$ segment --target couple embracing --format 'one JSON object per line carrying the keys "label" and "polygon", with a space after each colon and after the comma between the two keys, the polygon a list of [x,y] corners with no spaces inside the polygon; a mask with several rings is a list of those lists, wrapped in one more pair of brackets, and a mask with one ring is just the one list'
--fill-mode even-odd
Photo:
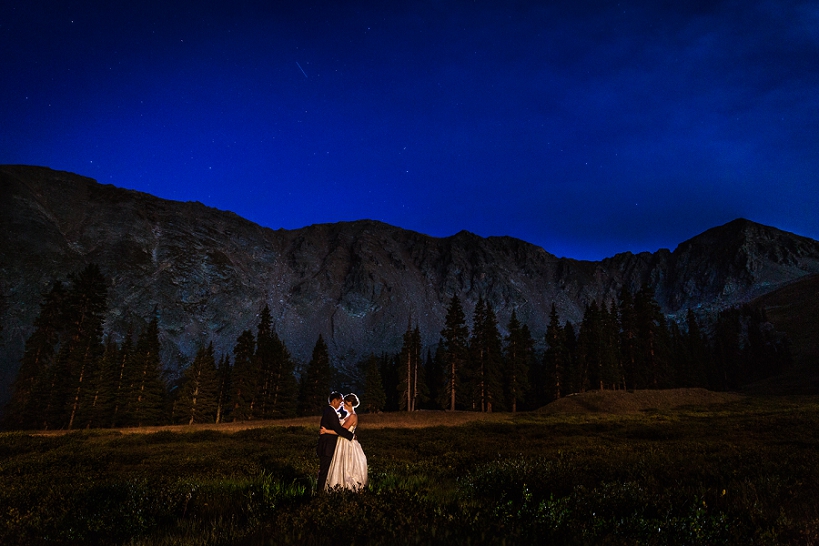
{"label": "couple embracing", "polygon": [[367,459],[355,435],[358,419],[355,409],[360,403],[355,394],[342,395],[334,391],[328,398],[329,406],[324,408],[321,420],[321,428],[317,451],[320,461],[317,489],[323,491],[339,488],[355,490],[363,489],[367,484],[368,478]]}

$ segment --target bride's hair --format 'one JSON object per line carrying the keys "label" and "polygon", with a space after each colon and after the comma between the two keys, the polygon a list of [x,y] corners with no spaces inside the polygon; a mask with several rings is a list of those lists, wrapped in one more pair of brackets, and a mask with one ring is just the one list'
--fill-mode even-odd
{"label": "bride's hair", "polygon": [[354,408],[358,407],[360,403],[358,398],[355,394],[351,393],[349,394],[348,394],[344,397],[344,401],[347,402],[351,403],[353,408]]}

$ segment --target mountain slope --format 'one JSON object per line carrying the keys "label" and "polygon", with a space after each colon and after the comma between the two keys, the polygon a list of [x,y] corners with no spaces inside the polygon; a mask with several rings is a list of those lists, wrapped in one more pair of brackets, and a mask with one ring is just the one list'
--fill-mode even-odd
{"label": "mountain slope", "polygon": [[793,368],[781,374],[743,387],[743,392],[766,394],[815,394],[819,392],[819,274],[801,279],[753,300],[749,305],[764,309],[768,319],[775,329],[788,335],[794,359]]}
{"label": "mountain slope", "polygon": [[397,351],[409,320],[419,325],[426,346],[436,344],[448,301],[458,293],[469,317],[479,296],[488,299],[504,327],[514,309],[536,336],[541,336],[553,301],[563,319],[578,321],[589,301],[614,298],[623,286],[636,291],[644,282],[656,287],[657,300],[667,314],[683,312],[690,306],[707,312],[751,299],[819,270],[819,242],[741,219],[712,229],[679,245],[675,252],[623,253],[597,263],[559,258],[534,245],[508,237],[483,238],[464,231],[448,238],[436,238],[373,221],[315,225],[296,230],[268,230],[231,213],[193,203],[174,202],[104,184],[76,175],[38,167],[1,166],[0,179],[0,289],[5,298],[2,314],[4,353],[0,368],[0,384],[10,384],[44,291],[50,283],[95,261],[110,280],[107,328],[124,333],[128,322],[143,323],[157,307],[166,361],[172,366],[185,364],[199,344],[213,340],[218,351],[229,351],[241,331],[254,328],[259,310],[266,303],[270,306],[277,330],[297,357],[306,361],[318,335],[323,334],[335,357],[351,361],[370,351]]}
{"label": "mountain slope", "polygon": [[819,275],[813,275],[794,282],[786,286],[764,295],[752,301],[751,305],[764,308],[769,321],[779,330],[787,334],[793,344],[796,363],[802,365],[812,365],[815,369],[819,359]]}

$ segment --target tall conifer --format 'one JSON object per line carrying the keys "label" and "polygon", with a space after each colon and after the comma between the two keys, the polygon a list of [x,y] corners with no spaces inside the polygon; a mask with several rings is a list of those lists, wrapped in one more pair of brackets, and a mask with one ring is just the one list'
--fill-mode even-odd
{"label": "tall conifer", "polygon": [[444,356],[443,343],[440,339],[433,354],[428,348],[425,367],[426,373],[426,382],[428,390],[428,398],[425,409],[442,409],[441,398],[444,382]]}
{"label": "tall conifer", "polygon": [[505,348],[506,394],[510,410],[515,413],[518,409],[518,404],[524,402],[529,385],[528,380],[530,365],[533,359],[534,342],[527,326],[520,323],[517,318],[515,310],[513,310],[508,326],[508,334],[505,341]]}
{"label": "tall conifer", "polygon": [[707,371],[711,366],[711,361],[707,338],[704,333],[693,311],[689,307],[686,318],[687,334],[685,337],[689,357],[690,367],[687,374],[687,383],[693,387],[708,387]]}
{"label": "tall conifer", "polygon": [[608,388],[619,389],[625,388],[620,356],[619,342],[620,328],[617,310],[614,302],[610,302],[608,308],[605,304],[601,306],[601,351],[600,356],[601,360],[600,389]]}
{"label": "tall conifer", "polygon": [[362,403],[364,407],[365,411],[372,413],[383,411],[386,401],[386,396],[384,390],[380,369],[379,360],[374,354],[370,354],[363,364],[363,374],[364,378]]}
{"label": "tall conifer", "polygon": [[228,355],[224,354],[221,358],[217,370],[217,384],[216,407],[216,415],[215,422],[220,423],[226,421],[227,416],[231,406],[230,401],[230,395],[232,388],[232,369]]}
{"label": "tall conifer", "polygon": [[666,320],[653,296],[653,292],[648,285],[644,285],[635,297],[634,307],[641,361],[639,366],[638,383],[642,380],[642,388],[667,388],[671,383],[673,375],[670,351],[670,340]]}
{"label": "tall conifer", "polygon": [[104,345],[104,352],[93,374],[89,379],[89,386],[85,391],[85,398],[82,411],[78,414],[78,418],[74,425],[79,424],[78,428],[96,428],[110,426],[110,419],[114,406],[114,397],[115,375],[117,371],[120,350],[117,344],[109,335]]}
{"label": "tall conifer", "polygon": [[688,334],[680,326],[676,321],[669,321],[668,326],[672,370],[672,387],[679,388],[688,388],[693,386],[692,381],[693,357],[690,351],[690,346],[688,340]]}
{"label": "tall conifer", "polygon": [[255,362],[253,366],[258,375],[254,400],[254,414],[258,418],[268,419],[296,415],[296,402],[298,395],[298,386],[294,373],[294,363],[287,347],[274,330],[269,308],[266,304],[261,312],[256,339],[256,350],[254,356]]}
{"label": "tall conifer", "polygon": [[234,355],[233,376],[231,395],[232,407],[231,416],[233,421],[239,421],[252,420],[255,416],[255,403],[260,373],[257,365],[258,361],[255,357],[255,339],[251,331],[245,330],[238,338],[233,351]]}
{"label": "tall conifer", "polygon": [[420,397],[420,391],[424,391],[424,374],[421,356],[421,337],[419,329],[416,325],[414,331],[409,323],[403,338],[403,344],[399,359],[400,382],[398,386],[399,396],[399,408],[408,411],[415,411]]}
{"label": "tall conifer", "polygon": [[297,411],[298,389],[298,383],[294,374],[295,364],[285,344],[278,336],[274,330],[271,334],[272,353],[273,357],[270,371],[271,385],[269,390],[271,417],[290,417],[296,415]]}
{"label": "tall conifer", "polygon": [[260,374],[256,398],[256,407],[259,418],[266,419],[271,417],[272,409],[272,392],[275,388],[274,384],[277,364],[276,360],[274,336],[272,328],[272,318],[268,306],[265,305],[260,315],[256,338],[256,349],[254,357],[258,362],[254,365]]}
{"label": "tall conifer", "polygon": [[179,390],[179,395],[174,405],[174,418],[182,423],[190,425],[197,423],[207,423],[216,421],[218,390],[218,380],[213,345],[211,342],[208,347],[200,347],[191,365],[186,368],[183,374],[183,383]]}
{"label": "tall conifer", "polygon": [[742,326],[738,309],[732,308],[720,312],[714,326],[714,337],[713,341],[714,365],[709,378],[709,383],[712,390],[724,391],[737,388],[742,366]]}
{"label": "tall conifer", "polygon": [[397,411],[400,409],[399,392],[398,386],[401,379],[400,375],[401,361],[400,354],[394,355],[383,353],[379,359],[379,367],[384,388],[385,398],[384,411]]}
{"label": "tall conifer", "polygon": [[112,411],[109,417],[108,426],[114,427],[126,424],[129,420],[131,405],[135,398],[132,395],[136,372],[134,366],[136,362],[134,351],[134,325],[130,323],[122,343],[117,352],[117,358],[114,369],[112,369]]}
{"label": "tall conifer", "polygon": [[43,424],[42,416],[48,400],[49,391],[48,387],[51,371],[54,365],[60,334],[64,328],[63,311],[66,294],[63,284],[56,281],[49,292],[43,296],[39,314],[34,322],[34,331],[26,341],[25,350],[17,376],[12,386],[12,394],[4,418],[4,427],[14,429],[25,429],[42,428]]}
{"label": "tall conifer", "polygon": [[601,362],[601,323],[600,310],[597,302],[593,300],[585,309],[577,340],[577,363],[575,384],[580,393],[591,389],[595,389],[599,386]]}
{"label": "tall conifer", "polygon": [[564,374],[565,389],[564,394],[579,392],[579,387],[577,383],[578,371],[578,341],[576,331],[574,326],[571,322],[567,320],[563,328],[563,337],[565,350],[566,364],[566,370]]}
{"label": "tall conifer", "polygon": [[327,346],[320,334],[302,380],[302,393],[299,406],[301,415],[313,415],[320,414],[327,402],[327,398],[330,392],[332,376],[332,369]]}
{"label": "tall conifer", "polygon": [[158,324],[156,314],[139,336],[132,356],[132,360],[129,364],[128,385],[129,402],[127,415],[122,417],[127,425],[141,427],[161,424],[164,416],[165,385],[162,376],[162,365],[160,357],[160,346]]}
{"label": "tall conifer", "polygon": [[54,418],[53,424],[71,429],[78,414],[83,410],[81,406],[83,401],[87,400],[86,391],[104,350],[102,343],[103,327],[107,293],[106,282],[97,265],[91,264],[73,278],[68,293],[65,318],[66,324],[65,340],[61,342],[60,350],[57,356],[57,364],[65,390],[57,385],[52,391],[53,408],[64,416]]}
{"label": "tall conifer", "polygon": [[469,347],[470,353],[469,374],[473,409],[486,412],[504,408],[503,377],[503,360],[502,343],[495,314],[491,307],[480,297],[475,311],[473,331]]}
{"label": "tall conifer", "polygon": [[442,393],[446,400],[445,406],[454,411],[459,397],[458,391],[461,381],[462,367],[467,360],[468,332],[465,321],[465,316],[458,295],[454,295],[448,307],[444,328],[441,333],[444,348],[445,380],[445,385]]}
{"label": "tall conifer", "polygon": [[[566,393],[567,350],[564,330],[560,323],[555,303],[553,302],[545,335],[546,348],[543,359],[544,378],[541,382],[540,376],[536,376],[538,390],[540,390],[552,399],[557,399]],[[546,401],[540,400],[541,404]]]}
{"label": "tall conifer", "polygon": [[620,333],[619,337],[620,359],[626,389],[633,389],[637,387],[639,366],[640,362],[637,323],[635,312],[633,294],[624,286],[620,292],[619,313]]}

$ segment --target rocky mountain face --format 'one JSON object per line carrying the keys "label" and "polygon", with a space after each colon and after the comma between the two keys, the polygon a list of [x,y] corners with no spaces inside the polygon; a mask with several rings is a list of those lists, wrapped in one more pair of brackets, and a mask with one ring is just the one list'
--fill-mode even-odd
{"label": "rocky mountain face", "polygon": [[648,282],[665,312],[672,316],[691,307],[708,312],[746,301],[819,271],[819,242],[745,220],[736,220],[680,244],[677,249],[637,254],[623,253],[596,263],[557,257],[538,247],[510,237],[483,238],[464,231],[448,238],[436,238],[373,221],[315,225],[296,230],[269,230],[235,215],[193,202],[174,202],[96,182],[74,174],[36,167],[0,166],[0,314],[2,353],[0,384],[7,390],[14,376],[42,296],[54,282],[94,261],[110,280],[107,329],[124,333],[131,321],[139,328],[157,309],[168,366],[185,366],[199,344],[213,341],[217,351],[229,351],[242,330],[255,328],[261,308],[269,304],[278,332],[298,359],[307,360],[319,334],[323,335],[338,362],[351,362],[370,352],[397,351],[409,322],[419,325],[426,346],[436,344],[452,294],[459,294],[468,317],[481,295],[494,307],[503,328],[514,310],[537,337],[542,336],[553,301],[563,319],[578,321],[589,301],[614,299],[623,286],[635,291]]}

